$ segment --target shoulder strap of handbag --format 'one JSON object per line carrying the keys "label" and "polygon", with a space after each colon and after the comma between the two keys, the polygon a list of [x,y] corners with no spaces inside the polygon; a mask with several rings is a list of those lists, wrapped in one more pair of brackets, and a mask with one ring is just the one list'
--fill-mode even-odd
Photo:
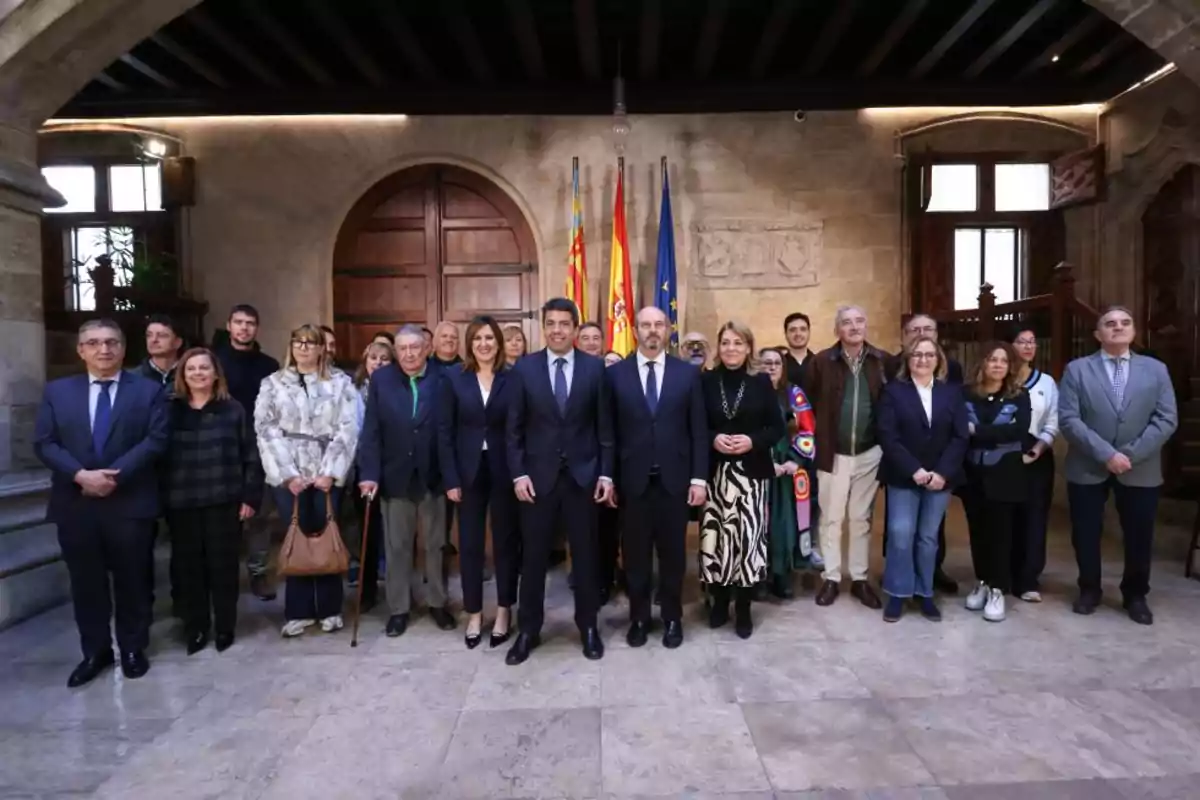
{"label": "shoulder strap of handbag", "polygon": [[325,494],[325,499],[327,522],[334,520],[334,514],[332,505],[331,492],[327,491]]}

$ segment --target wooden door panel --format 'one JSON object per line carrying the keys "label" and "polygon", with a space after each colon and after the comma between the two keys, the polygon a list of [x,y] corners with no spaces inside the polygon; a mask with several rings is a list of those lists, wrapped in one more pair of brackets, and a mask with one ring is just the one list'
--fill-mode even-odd
{"label": "wooden door panel", "polygon": [[424,276],[410,277],[383,276],[369,277],[338,275],[334,281],[334,302],[340,316],[350,317],[364,314],[385,315],[410,319],[423,319],[427,302],[428,281]]}
{"label": "wooden door panel", "polygon": [[468,219],[477,218],[506,220],[506,215],[491,202],[474,189],[455,183],[452,179],[443,181],[441,189],[443,215],[445,219]]}
{"label": "wooden door panel", "polygon": [[458,319],[464,314],[482,314],[515,316],[520,314],[523,308],[522,275],[446,275],[443,282],[447,318]]}
{"label": "wooden door panel", "polygon": [[468,229],[444,230],[443,264],[507,264],[520,263],[521,257],[520,248],[515,234],[512,230]]}
{"label": "wooden door panel", "polygon": [[413,219],[423,221],[424,217],[425,193],[426,183],[419,183],[399,189],[397,193],[387,199],[373,211],[372,217],[376,219],[390,218],[403,219]]}
{"label": "wooden door panel", "polygon": [[424,229],[417,230],[377,232],[364,231],[359,234],[353,250],[353,264],[348,266],[369,267],[395,265],[414,265],[427,263],[427,255]]}

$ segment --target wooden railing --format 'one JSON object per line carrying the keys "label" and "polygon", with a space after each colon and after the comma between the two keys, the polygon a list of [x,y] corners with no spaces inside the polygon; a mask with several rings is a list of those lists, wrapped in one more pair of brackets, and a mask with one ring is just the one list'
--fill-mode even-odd
{"label": "wooden railing", "polygon": [[938,323],[940,341],[949,356],[956,359],[967,368],[976,361],[980,345],[995,339],[1009,340],[1016,331],[1026,328],[1036,332],[1039,340],[1037,367],[1057,378],[1061,377],[1065,365],[1071,360],[1091,353],[1097,348],[1093,333],[1099,312],[1075,296],[1075,279],[1070,265],[1064,262],[1054,268],[1053,292],[1009,303],[996,304],[992,285],[984,283],[981,288],[978,308],[960,311],[935,312],[930,314]]}

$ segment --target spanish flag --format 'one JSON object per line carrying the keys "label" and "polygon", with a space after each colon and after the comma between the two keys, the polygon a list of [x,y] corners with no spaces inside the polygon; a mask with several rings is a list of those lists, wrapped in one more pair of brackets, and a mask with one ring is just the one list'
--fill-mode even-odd
{"label": "spanish flag", "polygon": [[580,193],[579,174],[579,160],[577,156],[573,161],[573,181],[572,222],[565,292],[565,296],[574,302],[578,310],[581,324],[587,321],[589,307],[587,293],[587,272]]}
{"label": "spanish flag", "polygon": [[607,309],[607,335],[609,349],[625,357],[635,350],[633,295],[629,257],[623,186],[624,163],[621,157],[618,161],[618,181],[614,209],[612,242],[610,266],[610,285]]}

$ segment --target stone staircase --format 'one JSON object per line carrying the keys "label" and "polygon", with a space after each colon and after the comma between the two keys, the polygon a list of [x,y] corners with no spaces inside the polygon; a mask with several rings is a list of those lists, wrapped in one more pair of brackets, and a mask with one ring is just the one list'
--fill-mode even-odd
{"label": "stone staircase", "polygon": [[66,568],[61,558],[55,526],[45,521],[50,478],[46,470],[10,473],[0,476],[0,629],[66,601],[69,597],[69,582]]}

